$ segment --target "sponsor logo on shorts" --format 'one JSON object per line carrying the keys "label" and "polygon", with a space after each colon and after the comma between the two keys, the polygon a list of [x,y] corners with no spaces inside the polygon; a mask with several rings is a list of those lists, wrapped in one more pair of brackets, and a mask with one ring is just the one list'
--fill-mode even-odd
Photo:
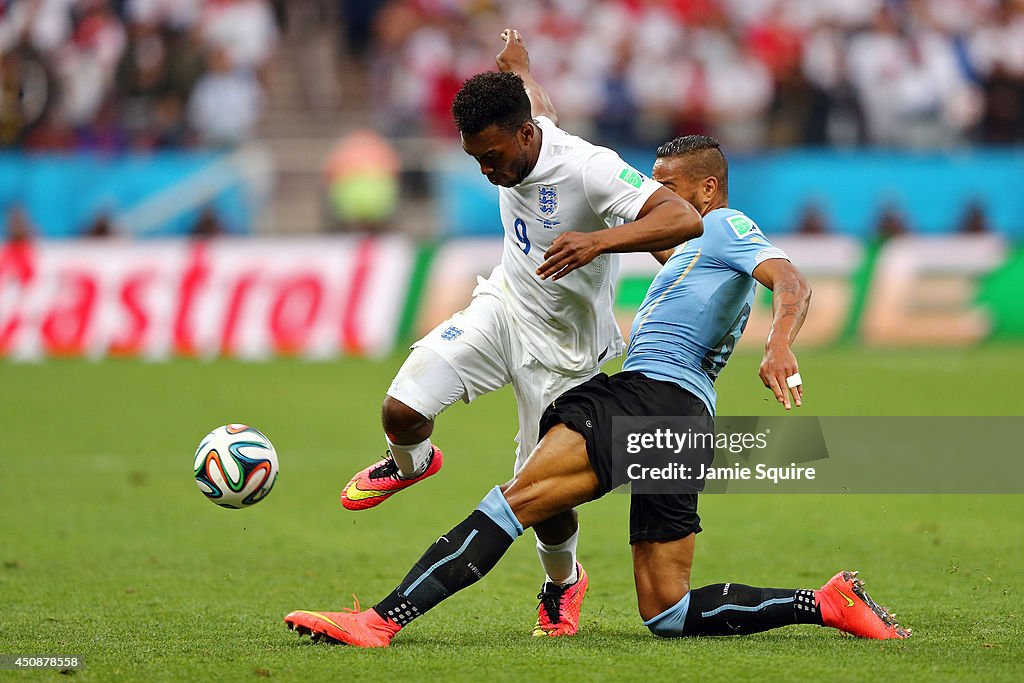
{"label": "sponsor logo on shorts", "polygon": [[553,185],[541,185],[539,188],[539,208],[542,214],[547,215],[552,215],[557,211],[558,205],[558,201],[557,186]]}
{"label": "sponsor logo on shorts", "polygon": [[447,341],[451,341],[455,339],[460,336],[463,332],[463,330],[453,325],[454,326],[450,326],[441,333],[441,338]]}

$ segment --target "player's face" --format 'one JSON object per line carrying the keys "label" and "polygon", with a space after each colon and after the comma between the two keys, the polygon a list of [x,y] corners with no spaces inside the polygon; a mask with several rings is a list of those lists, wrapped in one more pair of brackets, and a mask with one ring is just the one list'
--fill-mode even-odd
{"label": "player's face", "polygon": [[533,123],[528,123],[514,133],[507,132],[495,125],[490,126],[479,133],[462,135],[463,149],[479,163],[481,171],[492,184],[505,187],[512,187],[519,184],[530,172],[529,143],[534,133]]}
{"label": "player's face", "polygon": [[717,180],[713,187],[709,186],[708,179],[695,177],[687,167],[685,158],[677,157],[663,157],[656,160],[652,170],[652,178],[691,204],[703,215],[705,208],[709,206],[717,188]]}

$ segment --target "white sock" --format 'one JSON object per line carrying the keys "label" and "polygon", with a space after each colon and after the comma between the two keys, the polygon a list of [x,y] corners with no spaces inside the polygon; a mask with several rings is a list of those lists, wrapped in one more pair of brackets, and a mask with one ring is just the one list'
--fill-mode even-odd
{"label": "white sock", "polygon": [[385,434],[388,447],[398,467],[399,473],[402,478],[413,478],[423,473],[429,464],[433,450],[431,442],[429,438],[415,444],[397,444],[392,441],[389,436]]}
{"label": "white sock", "polygon": [[544,543],[538,538],[536,543],[537,551],[540,561],[547,575],[547,581],[559,585],[565,585],[573,583],[578,580],[576,553],[579,536],[579,529],[577,529],[568,540],[556,545],[549,545]]}

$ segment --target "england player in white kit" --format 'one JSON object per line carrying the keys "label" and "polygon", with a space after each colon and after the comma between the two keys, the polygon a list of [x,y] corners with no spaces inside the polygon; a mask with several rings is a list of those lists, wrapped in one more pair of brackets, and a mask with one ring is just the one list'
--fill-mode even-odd
{"label": "england player in white kit", "polygon": [[[458,400],[467,402],[511,383],[520,413],[515,472],[519,469],[537,444],[540,416],[555,397],[595,375],[602,363],[621,354],[624,344],[613,314],[616,253],[666,250],[702,234],[701,217],[689,203],[629,166],[614,151],[590,144],[557,128],[557,117],[546,93],[530,75],[528,56],[517,31],[504,32],[505,48],[497,57],[500,73],[486,72],[467,80],[451,107],[466,152],[475,158],[491,183],[499,186],[500,214],[504,235],[503,258],[487,280],[481,279],[468,306],[418,341],[388,391],[381,414],[389,450],[388,457],[356,474],[341,494],[344,507],[355,510],[370,508],[440,470],[442,453],[430,440],[434,418]],[[546,573],[534,635],[557,636],[575,633],[588,579],[576,559],[578,528],[574,510],[536,527],[538,554]]]}

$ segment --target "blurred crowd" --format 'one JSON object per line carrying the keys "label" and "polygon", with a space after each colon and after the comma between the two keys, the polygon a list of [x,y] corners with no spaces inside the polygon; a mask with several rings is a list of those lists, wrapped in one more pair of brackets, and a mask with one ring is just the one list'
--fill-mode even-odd
{"label": "blurred crowd", "polygon": [[200,146],[234,147],[252,136],[266,101],[266,76],[279,36],[278,20],[268,0],[0,0],[0,146],[15,146],[38,151],[94,150],[111,152]]}
{"label": "blurred crowd", "polygon": [[507,25],[519,28],[530,52],[533,73],[550,92],[566,129],[607,144],[655,144],[682,132],[707,132],[719,136],[732,150],[794,145],[835,146],[860,145],[931,147],[971,143],[1008,144],[1024,142],[1024,0],[389,0],[377,13],[370,53],[377,120],[386,122],[390,134],[454,134],[447,108],[464,78],[493,67],[501,30]]}

